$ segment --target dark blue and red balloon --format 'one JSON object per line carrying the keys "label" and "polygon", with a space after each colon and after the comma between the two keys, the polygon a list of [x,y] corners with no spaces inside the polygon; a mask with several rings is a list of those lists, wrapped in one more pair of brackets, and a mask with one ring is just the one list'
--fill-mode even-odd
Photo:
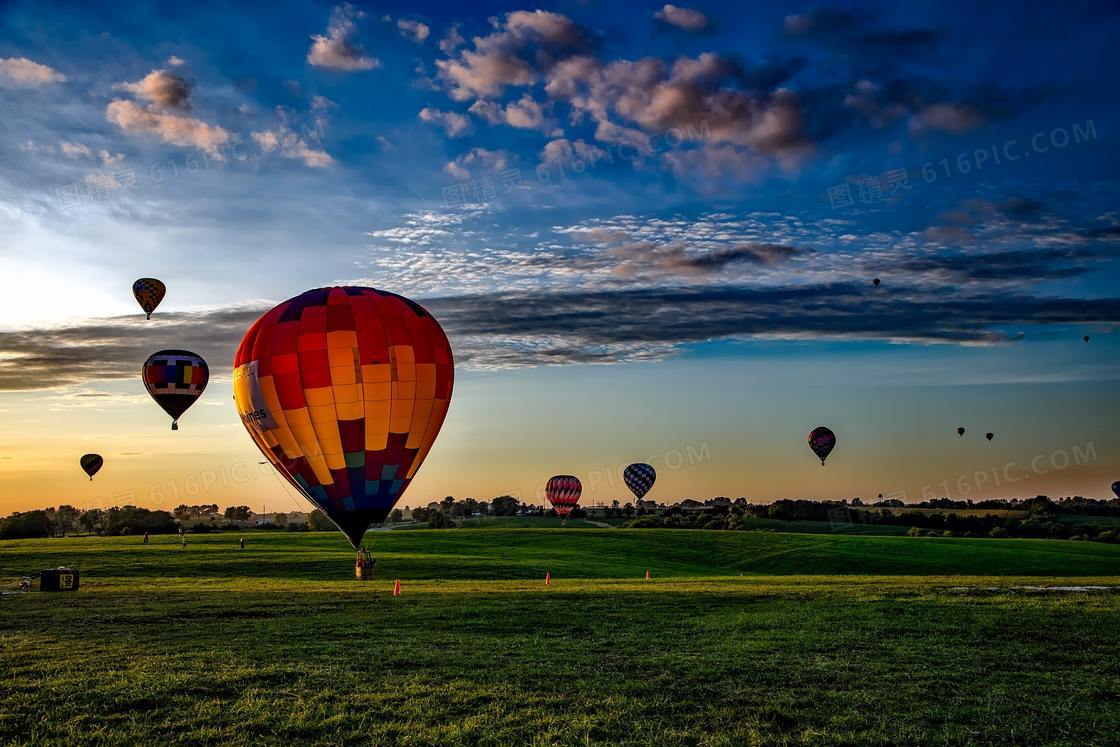
{"label": "dark blue and red balloon", "polygon": [[812,430],[808,437],[808,442],[811,449],[821,461],[821,465],[825,466],[825,461],[836,445],[836,436],[828,427],[820,426]]}

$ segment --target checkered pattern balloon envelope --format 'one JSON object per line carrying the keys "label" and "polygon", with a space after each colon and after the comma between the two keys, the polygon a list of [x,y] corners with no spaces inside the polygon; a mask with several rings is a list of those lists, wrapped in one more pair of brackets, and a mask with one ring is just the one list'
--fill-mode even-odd
{"label": "checkered pattern balloon envelope", "polygon": [[578,504],[582,491],[582,486],[580,481],[577,477],[569,475],[558,475],[550,478],[546,485],[546,497],[552,505],[558,516],[566,518]]}
{"label": "checkered pattern balloon envelope", "polygon": [[814,429],[809,435],[808,442],[813,452],[820,458],[823,467],[826,459],[836,445],[836,438],[833,432],[827,427],[821,426]]}
{"label": "checkered pattern balloon envelope", "polygon": [[133,292],[134,296],[146,314],[146,318],[150,319],[152,313],[164,298],[166,287],[160,280],[152,278],[140,278],[133,283]]}
{"label": "checkered pattern balloon envelope", "polygon": [[1114,494],[1120,499],[1120,481],[1115,481],[1117,482],[1112,483],[1111,488]]}
{"label": "checkered pattern balloon envelope", "polygon": [[98,454],[86,454],[80,457],[80,465],[92,482],[93,477],[102,467],[104,462],[102,456]]}
{"label": "checkered pattern balloon envelope", "polygon": [[357,549],[369,524],[382,522],[405,491],[427,455],[443,423],[453,388],[453,355],[448,341],[438,322],[420,305],[402,296],[370,288],[336,287],[310,290],[273,308],[248,329],[234,360],[234,396],[239,413],[249,433],[264,455],[297,490],[331,519]]}
{"label": "checkered pattern balloon envelope", "polygon": [[623,478],[626,485],[638,500],[642,499],[652,487],[656,479],[656,471],[651,465],[644,463],[634,463],[624,468]]}
{"label": "checkered pattern balloon envelope", "polygon": [[209,373],[207,363],[197,354],[184,350],[162,350],[150,356],[143,366],[143,378],[145,386],[150,394],[160,407],[173,418],[172,429],[178,430],[177,420],[201,396],[208,382]]}

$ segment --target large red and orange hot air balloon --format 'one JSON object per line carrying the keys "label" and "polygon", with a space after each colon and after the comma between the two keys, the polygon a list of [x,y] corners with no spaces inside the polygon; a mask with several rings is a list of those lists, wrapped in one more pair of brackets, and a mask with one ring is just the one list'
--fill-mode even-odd
{"label": "large red and orange hot air balloon", "polygon": [[441,429],[450,401],[453,383],[453,356],[448,340],[438,322],[420,305],[402,296],[370,288],[336,287],[310,290],[273,308],[252,325],[241,343],[234,360],[234,393],[237,409],[254,442],[281,474],[335,523],[357,549],[369,524],[382,522],[411,482]]}
{"label": "large red and orange hot air balloon", "polygon": [[553,507],[557,515],[564,519],[569,515],[578,504],[582,491],[582,486],[580,481],[577,477],[569,475],[558,475],[550,478],[546,485],[546,497]]}

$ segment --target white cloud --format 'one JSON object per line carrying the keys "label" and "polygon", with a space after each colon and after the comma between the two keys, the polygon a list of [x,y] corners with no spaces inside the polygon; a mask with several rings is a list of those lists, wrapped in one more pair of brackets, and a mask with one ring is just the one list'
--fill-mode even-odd
{"label": "white cloud", "polygon": [[509,104],[505,111],[505,121],[511,126],[522,129],[540,129],[544,123],[544,115],[541,105],[527,92],[520,100]]}
{"label": "white cloud", "polygon": [[164,108],[185,110],[189,108],[191,89],[191,84],[179,75],[160,69],[156,69],[147,74],[144,78],[134,83],[121,83],[119,87],[132,93],[138,97]]}
{"label": "white cloud", "polygon": [[0,58],[0,85],[6,85],[12,87],[36,87],[67,80],[66,76],[50,67],[22,57],[20,58]]}
{"label": "white cloud", "polygon": [[369,56],[363,47],[354,40],[357,29],[355,21],[364,17],[364,13],[356,10],[349,3],[334,7],[326,35],[312,35],[313,42],[307,56],[307,61],[314,66],[337,70],[350,71],[370,70],[381,65],[377,59]]}
{"label": "white cloud", "polygon": [[447,55],[452,55],[457,48],[466,42],[456,25],[452,25],[448,30],[445,36],[439,43],[439,47],[440,51]]}
{"label": "white cloud", "polygon": [[437,124],[441,126],[449,137],[457,137],[471,131],[470,119],[465,115],[456,112],[444,111],[426,107],[419,112],[419,118],[424,122]]}
{"label": "white cloud", "polygon": [[472,171],[483,170],[503,171],[507,169],[512,156],[508,152],[499,150],[495,151],[477,147],[458,157],[453,161],[446,164],[444,170],[453,177],[462,180],[469,179]]}
{"label": "white cloud", "polygon": [[495,21],[496,31],[488,36],[474,38],[474,49],[464,49],[454,58],[436,61],[440,76],[454,101],[466,101],[474,98],[498,96],[506,85],[528,85],[537,80],[541,69],[547,69],[566,53],[591,47],[588,38],[582,29],[565,16],[543,10],[510,12],[503,21]]}
{"label": "white cloud", "polygon": [[68,158],[73,159],[84,157],[92,157],[92,152],[86,144],[64,141],[59,141],[59,148],[63,155]]}
{"label": "white cloud", "polygon": [[273,130],[255,131],[251,133],[251,137],[264,152],[278,151],[282,157],[295,160],[302,160],[308,167],[321,168],[333,165],[334,159],[324,150],[313,146],[290,129],[284,126]]}
{"label": "white cloud", "polygon": [[709,22],[707,16],[702,12],[698,10],[680,7],[672,4],[667,4],[654,14],[655,18],[667,24],[692,32],[701,31],[707,28]]}
{"label": "white cloud", "polygon": [[98,157],[103,166],[113,166],[123,161],[124,155],[120,153],[111,153],[105,149],[100,149],[98,152]]}
{"label": "white cloud", "polygon": [[189,116],[159,112],[144,108],[131,101],[119,99],[111,102],[106,108],[106,117],[123,131],[133,134],[155,135],[165,142],[174,145],[199,148],[221,159],[219,148],[230,141],[230,133],[220,126],[210,124]]}
{"label": "white cloud", "polygon": [[402,36],[417,43],[422,43],[427,39],[430,33],[430,28],[425,24],[421,22],[402,18],[396,22],[397,29]]}

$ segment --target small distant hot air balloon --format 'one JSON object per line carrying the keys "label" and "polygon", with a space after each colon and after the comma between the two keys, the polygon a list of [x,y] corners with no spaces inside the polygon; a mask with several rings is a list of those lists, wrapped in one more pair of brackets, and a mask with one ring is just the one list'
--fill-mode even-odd
{"label": "small distant hot air balloon", "polygon": [[414,301],[388,292],[362,286],[313,289],[282,303],[264,314],[245,334],[234,359],[233,387],[237,410],[253,442],[281,475],[338,527],[357,551],[370,524],[383,522],[415,476],[439,433],[450,404],[454,373],[453,354],[446,336],[434,316]]}
{"label": "small distant hot air balloon", "polygon": [[79,462],[81,467],[89,477],[91,482],[94,475],[102,468],[104,461],[101,455],[92,453],[81,456]]}
{"label": "small distant hot air balloon", "polygon": [[990,441],[994,438],[994,434],[991,432],[989,432],[985,434],[985,438],[989,441]]}
{"label": "small distant hot air balloon", "polygon": [[154,278],[140,278],[133,283],[133,293],[137,301],[146,314],[146,318],[150,319],[153,312],[163,299],[167,290],[163,282]]}
{"label": "small distant hot air balloon", "polygon": [[150,356],[143,366],[143,381],[149,393],[159,406],[173,418],[172,430],[178,430],[178,419],[202,394],[207,384],[209,373],[207,363],[197,354],[183,350],[162,350]]}
{"label": "small distant hot air balloon", "polygon": [[881,281],[878,277],[873,280],[873,284],[875,287],[879,287],[881,283]]}
{"label": "small distant hot air balloon", "polygon": [[963,426],[956,428],[956,433],[957,431],[958,435],[963,437],[964,433],[965,434],[966,430]]}
{"label": "small distant hot air balloon", "polygon": [[582,491],[582,486],[580,481],[577,477],[569,475],[559,475],[549,478],[546,487],[546,497],[552,505],[558,516],[565,519],[578,504]]}
{"label": "small distant hot air balloon", "polygon": [[1090,337],[1086,335],[1086,336],[1083,337],[1083,341],[1086,343],[1088,343],[1090,341]]}
{"label": "small distant hot air balloon", "polygon": [[815,454],[820,458],[822,466],[825,466],[825,460],[834,448],[836,444],[836,438],[834,433],[827,427],[821,426],[816,428],[809,434],[808,441],[810,447]]}
{"label": "small distant hot air balloon", "polygon": [[623,473],[623,478],[626,485],[640,502],[652,487],[656,479],[656,471],[651,465],[644,463],[634,463],[626,467]]}
{"label": "small distant hot air balloon", "polygon": [[1114,494],[1120,499],[1120,481],[1115,481],[1117,482],[1112,483],[1111,488]]}

